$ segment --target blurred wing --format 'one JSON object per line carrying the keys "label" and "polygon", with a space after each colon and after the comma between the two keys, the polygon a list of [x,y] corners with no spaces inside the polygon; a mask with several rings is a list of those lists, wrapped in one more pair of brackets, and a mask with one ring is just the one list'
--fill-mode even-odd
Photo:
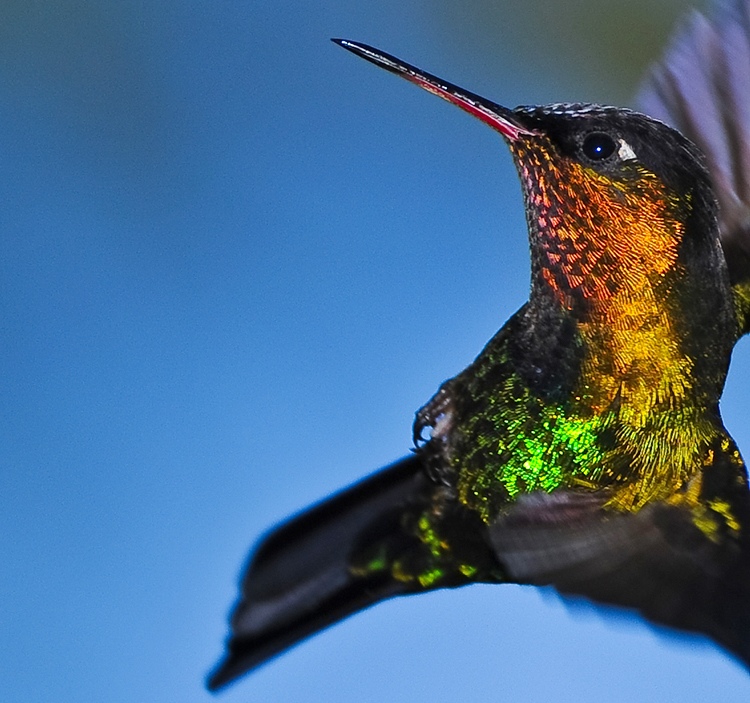
{"label": "blurred wing", "polygon": [[673,126],[698,145],[705,154],[720,208],[720,232],[732,282],[744,315],[750,311],[750,0],[731,0],[719,3],[714,17],[708,19],[696,11],[680,26],[660,62],[651,69],[639,93],[638,102],[642,111]]}
{"label": "blurred wing", "polygon": [[713,541],[696,527],[688,510],[662,503],[649,505],[636,513],[618,514],[603,509],[604,498],[595,494],[562,491],[551,494],[536,493],[520,497],[515,511],[491,527],[491,539],[496,553],[512,581],[536,585],[553,585],[561,594],[586,597],[598,603],[634,609],[654,623],[710,636],[750,667],[750,603],[747,592],[749,571],[747,555],[737,542],[726,539]]}
{"label": "blurred wing", "polygon": [[272,530],[258,545],[243,576],[240,599],[231,617],[231,631],[225,658],[209,677],[208,688],[216,690],[304,639],[358,611],[390,597],[419,590],[419,586],[394,580],[389,570],[375,571],[368,576],[354,575],[350,567],[352,557],[372,544],[404,539],[400,524],[403,511],[410,505],[421,500],[429,488],[420,460],[415,454],[384,469],[300,514]]}

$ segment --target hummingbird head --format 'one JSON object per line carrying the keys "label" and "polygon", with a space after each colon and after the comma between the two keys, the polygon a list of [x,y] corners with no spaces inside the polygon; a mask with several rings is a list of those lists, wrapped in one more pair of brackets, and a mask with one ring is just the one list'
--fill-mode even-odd
{"label": "hummingbird head", "polygon": [[372,47],[336,38],[333,42],[464,109],[499,132],[511,149],[523,189],[530,240],[532,271],[531,301],[557,306],[580,321],[612,322],[612,316],[653,315],[656,306],[638,304],[638,297],[675,309],[689,305],[696,327],[720,317],[725,323],[731,294],[717,227],[717,206],[700,150],[678,132],[661,122],[627,109],[586,104],[560,104],[506,108],[434,76]]}

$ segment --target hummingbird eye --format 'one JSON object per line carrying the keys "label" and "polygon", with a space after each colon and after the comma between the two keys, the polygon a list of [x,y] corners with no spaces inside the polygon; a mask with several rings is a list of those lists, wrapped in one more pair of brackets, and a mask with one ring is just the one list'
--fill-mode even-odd
{"label": "hummingbird eye", "polygon": [[617,150],[617,145],[614,139],[608,134],[601,132],[590,132],[584,139],[581,146],[583,154],[589,159],[593,161],[601,161],[610,157]]}

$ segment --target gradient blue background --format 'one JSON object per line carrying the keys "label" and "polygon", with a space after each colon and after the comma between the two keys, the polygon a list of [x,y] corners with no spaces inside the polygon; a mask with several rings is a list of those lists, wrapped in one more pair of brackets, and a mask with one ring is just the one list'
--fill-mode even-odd
{"label": "gradient blue background", "polygon": [[[415,1],[411,0],[248,3],[171,0],[134,3],[23,0],[0,6],[0,368],[0,613],[0,699],[9,703],[208,701],[203,677],[220,655],[241,566],[253,541],[274,522],[408,452],[413,414],[444,379],[463,369],[527,295],[528,255],[520,192],[508,153],[497,135],[459,111],[332,45],[330,35],[366,41],[506,105],[576,99],[626,103],[685,3]],[[312,639],[220,694],[220,701],[574,701],[747,701],[750,679],[730,658],[700,640],[660,635],[629,616],[602,618],[590,607],[567,608],[555,595],[531,589],[479,586],[384,603]],[[745,343],[737,351],[723,406],[727,426],[750,453],[747,405],[750,355]]]}

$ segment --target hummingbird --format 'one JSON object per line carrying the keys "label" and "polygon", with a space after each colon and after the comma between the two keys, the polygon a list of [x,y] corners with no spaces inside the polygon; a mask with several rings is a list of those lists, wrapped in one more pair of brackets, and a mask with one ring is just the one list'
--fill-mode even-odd
{"label": "hummingbird", "polygon": [[[316,632],[387,598],[476,583],[545,585],[601,604],[634,609],[653,623],[708,636],[750,668],[750,496],[745,463],[721,419],[719,405],[734,344],[748,328],[750,265],[741,245],[728,245],[740,216],[720,220],[715,180],[700,149],[676,129],[634,110],[579,103],[505,108],[365,44],[334,38],[336,44],[469,112],[498,132],[510,150],[523,192],[531,257],[530,299],[496,334],[467,369],[444,383],[415,416],[411,454],[277,526],[259,541],[244,574],[224,658],[208,678],[208,689],[217,690]],[[644,94],[669,112],[666,71],[655,75]]]}

